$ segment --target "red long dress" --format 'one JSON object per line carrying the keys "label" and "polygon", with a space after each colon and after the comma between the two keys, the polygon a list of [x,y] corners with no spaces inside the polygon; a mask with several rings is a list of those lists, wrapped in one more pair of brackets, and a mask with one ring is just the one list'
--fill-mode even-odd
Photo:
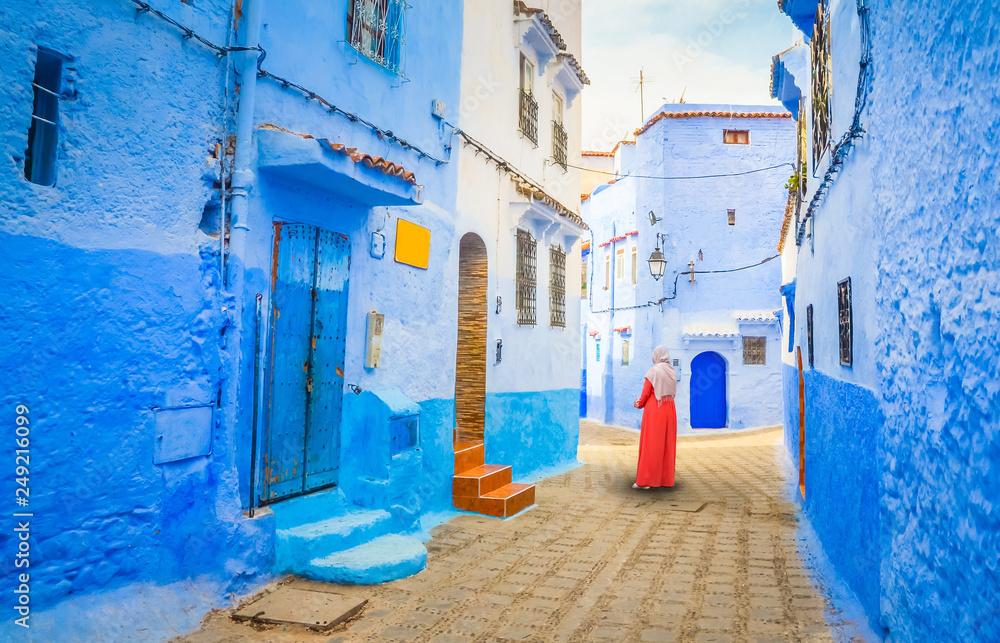
{"label": "red long dress", "polygon": [[667,397],[665,402],[659,405],[653,395],[653,387],[649,380],[645,378],[643,391],[638,403],[643,408],[636,485],[643,487],[669,487],[674,486],[677,424],[675,406],[673,397]]}

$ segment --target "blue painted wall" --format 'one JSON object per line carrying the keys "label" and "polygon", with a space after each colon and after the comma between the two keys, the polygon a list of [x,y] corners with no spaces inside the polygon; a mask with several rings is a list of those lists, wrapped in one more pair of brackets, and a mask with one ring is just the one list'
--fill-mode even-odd
{"label": "blue painted wall", "polygon": [[[454,373],[437,365],[455,361],[457,253],[452,253],[456,165],[428,160],[266,78],[259,81],[254,114],[255,125],[273,124],[290,131],[329,139],[390,160],[416,173],[423,202],[418,207],[372,208],[340,193],[263,176],[251,163],[249,232],[245,249],[229,255],[228,270],[236,286],[230,293],[220,280],[218,164],[210,158],[233,130],[234,116],[225,103],[227,67],[215,54],[152,14],[138,14],[128,2],[41,0],[0,7],[0,61],[6,81],[0,89],[0,201],[0,248],[9,265],[0,324],[6,337],[0,373],[4,409],[27,403],[32,421],[32,608],[50,624],[63,606],[85,604],[94,617],[139,586],[177,593],[171,582],[198,577],[197,592],[211,592],[211,602],[255,587],[272,572],[274,523],[266,510],[250,520],[240,511],[249,505],[255,296],[264,295],[264,344],[266,348],[273,220],[303,221],[348,234],[353,248],[345,380],[367,390],[399,388],[421,408],[421,457],[399,465],[417,501],[393,496],[427,512],[450,507]],[[407,83],[350,50],[343,37],[347,1],[266,3],[261,27],[268,69],[316,92],[445,161],[450,157],[451,132],[430,114],[432,98],[457,107],[463,6],[456,0],[408,13]],[[23,178],[35,58],[39,45],[71,57],[65,66],[56,187],[38,187]],[[154,407],[212,405],[211,454],[173,463],[153,465]],[[152,4],[214,43],[227,43],[232,5],[221,0],[183,4],[154,0]],[[426,271],[393,262],[394,229],[399,216],[432,228],[431,263]],[[197,623],[183,612],[208,609],[204,599],[187,604],[150,599],[148,609],[160,608],[148,637],[175,634]],[[376,308],[387,315],[382,369],[364,369],[365,313]],[[387,255],[380,261],[367,255],[371,231],[385,233]],[[13,566],[7,558],[0,565],[9,593]],[[11,529],[0,530],[0,547],[11,547]],[[11,498],[14,484],[6,477],[0,486]]]}
{"label": "blue painted wall", "polygon": [[[7,261],[1,326],[5,335],[0,382],[3,409],[10,415],[18,403],[31,407],[31,466],[32,556],[30,572],[34,615],[67,598],[142,584],[160,584],[202,575],[220,582],[217,592],[242,592],[269,573],[271,544],[267,520],[244,521],[235,487],[234,436],[226,413],[216,413],[211,427],[211,455],[160,465],[153,464],[154,407],[215,404],[228,371],[223,334],[230,324],[219,282],[219,241],[199,229],[217,170],[208,159],[221,135],[223,80],[216,56],[155,19],[139,16],[128,3],[101,1],[84,4],[53,0],[11,3],[0,9],[0,62],[6,79],[0,91],[0,202],[0,252]],[[24,179],[23,164],[32,109],[32,82],[37,46],[68,56],[63,77],[56,186],[39,187]],[[223,2],[212,0],[194,5],[154,2],[210,39],[225,42],[229,6]],[[4,592],[12,591],[12,558],[0,563]],[[5,552],[13,546],[8,517],[0,541]],[[14,497],[9,476],[0,485],[6,497]],[[175,604],[167,621],[191,606]],[[96,620],[103,606],[90,604]]]}
{"label": "blue painted wall", "polygon": [[515,480],[524,479],[541,470],[570,464],[576,461],[577,448],[579,440],[579,389],[522,393],[491,393],[487,395],[485,447],[487,461],[512,465]]}
{"label": "blue painted wall", "polygon": [[[1000,310],[1000,297],[992,286],[1000,269],[996,248],[1000,191],[992,138],[1000,122],[1000,107],[994,87],[1000,56],[996,44],[1000,30],[992,2],[956,4],[887,2],[869,5],[873,67],[870,96],[861,121],[865,131],[816,215],[804,244],[797,249],[796,338],[805,353],[805,306],[815,303],[816,367],[806,372],[806,510],[834,566],[863,605],[874,634],[893,641],[1000,640],[999,518],[1000,489],[991,473],[1000,463],[996,361],[1000,343],[993,321]],[[834,70],[834,139],[847,129],[853,114],[861,46],[856,2],[830,1]],[[852,275],[855,355],[851,369],[837,364],[836,280]],[[797,427],[792,412],[786,415],[786,444],[794,450]]]}

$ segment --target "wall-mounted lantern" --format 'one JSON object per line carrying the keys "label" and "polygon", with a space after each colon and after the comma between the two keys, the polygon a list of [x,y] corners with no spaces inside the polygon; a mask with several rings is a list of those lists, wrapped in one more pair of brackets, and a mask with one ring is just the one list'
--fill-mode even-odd
{"label": "wall-mounted lantern", "polygon": [[662,218],[660,217],[656,217],[655,213],[651,210],[648,214],[651,226],[655,226],[658,222],[662,220]]}
{"label": "wall-mounted lantern", "polygon": [[649,268],[654,280],[658,281],[662,278],[667,263],[661,249],[663,234],[657,233],[657,244],[655,249],[651,254],[648,260]]}

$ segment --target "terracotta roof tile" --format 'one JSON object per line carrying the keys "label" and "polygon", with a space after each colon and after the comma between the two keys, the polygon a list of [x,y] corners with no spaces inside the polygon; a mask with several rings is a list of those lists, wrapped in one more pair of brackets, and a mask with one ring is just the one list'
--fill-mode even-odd
{"label": "terracotta roof tile", "polygon": [[573,222],[576,226],[584,230],[589,230],[589,227],[577,213],[571,211],[545,192],[530,184],[520,181],[514,180],[517,192],[542,203],[555,210],[559,215],[568,219]]}
{"label": "terracotta roof tile", "polygon": [[611,152],[591,151],[582,151],[580,155],[587,157],[587,156],[592,157],[613,157],[615,153]]}
{"label": "terracotta roof tile", "polygon": [[567,44],[543,9],[528,7],[522,0],[514,0],[514,7],[515,15],[519,14],[531,15],[540,14],[539,18],[548,33],[549,36],[557,48],[561,51],[567,50]]}
{"label": "terracotta roof tile", "polygon": [[328,147],[334,152],[350,158],[355,164],[359,163],[368,168],[377,170],[389,176],[395,177],[413,185],[417,184],[415,174],[411,171],[407,171],[404,166],[392,162],[381,157],[359,152],[356,148],[352,148],[340,143],[334,143],[325,138],[319,138],[311,135],[294,132],[272,124],[264,124],[258,128],[275,130],[294,135],[306,139],[313,139]]}
{"label": "terracotta roof tile", "polygon": [[791,223],[794,198],[794,194],[792,190],[789,190],[788,198],[779,240],[777,247],[779,253],[783,252],[786,236]]}
{"label": "terracotta roof tile", "polygon": [[642,127],[635,130],[635,135],[637,136],[645,132],[656,123],[663,119],[680,119],[706,117],[742,119],[751,118],[791,118],[790,112],[742,112],[720,111],[682,111],[680,112],[660,112],[645,123]]}

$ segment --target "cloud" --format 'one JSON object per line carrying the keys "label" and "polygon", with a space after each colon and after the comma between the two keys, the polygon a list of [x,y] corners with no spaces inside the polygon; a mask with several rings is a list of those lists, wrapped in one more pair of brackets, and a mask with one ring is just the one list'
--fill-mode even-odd
{"label": "cloud", "polygon": [[664,102],[677,100],[686,89],[685,102],[736,104],[777,104],[769,95],[771,57],[802,36],[770,0],[621,0],[612,6],[605,0],[583,0],[583,64],[593,84],[585,90],[583,106],[583,141],[593,141],[610,121],[627,122],[631,127],[641,125],[639,96],[635,84],[641,67],[647,80],[643,116],[647,117]]}

